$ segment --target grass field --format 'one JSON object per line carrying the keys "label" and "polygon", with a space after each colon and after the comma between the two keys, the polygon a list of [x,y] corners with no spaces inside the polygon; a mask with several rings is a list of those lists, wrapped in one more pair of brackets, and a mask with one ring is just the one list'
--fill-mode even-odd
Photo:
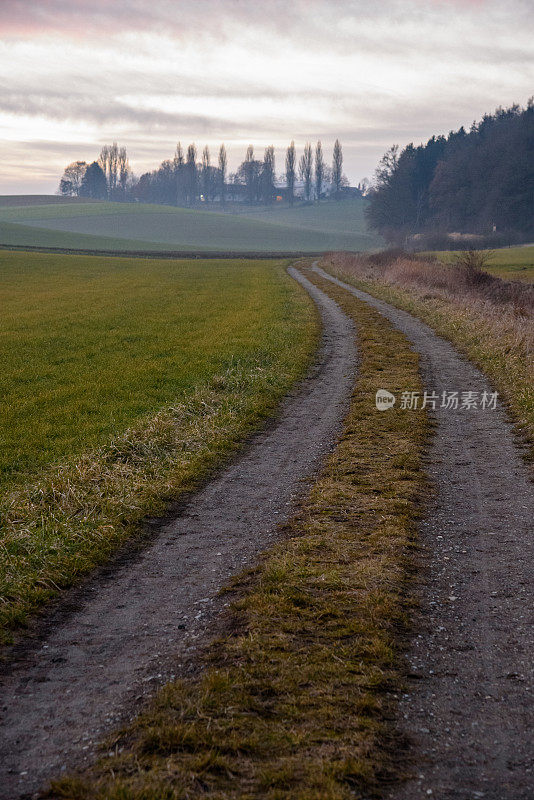
{"label": "grass field", "polygon": [[[513,280],[534,283],[534,246],[503,248],[488,252],[489,260],[486,268],[489,273],[506,280]],[[457,252],[441,251],[433,254],[445,262],[450,263],[454,262]]]}
{"label": "grass field", "polygon": [[166,244],[139,240],[130,240],[117,237],[109,237],[87,234],[63,232],[45,228],[38,228],[28,225],[7,222],[0,220],[0,246],[23,248],[59,248],[69,251],[85,250],[92,251],[111,251],[121,253],[126,253],[136,251],[177,251],[176,246],[170,243]]}
{"label": "grass field", "polygon": [[0,195],[0,208],[5,207],[24,207],[40,205],[60,204],[62,205],[80,203],[98,203],[99,201],[85,198],[71,197],[66,197],[58,195]]}
{"label": "grass field", "polygon": [[282,207],[276,204],[257,208],[243,207],[241,213],[248,218],[257,219],[287,225],[292,225],[310,230],[329,231],[348,233],[367,230],[364,214],[365,201],[359,198],[334,202],[327,200],[309,204],[299,203],[291,208],[286,205]]}
{"label": "grass field", "polygon": [[49,596],[104,559],[132,532],[147,513],[161,513],[169,496],[175,499],[191,488],[275,408],[276,403],[305,370],[316,342],[316,317],[310,300],[285,273],[283,261],[167,261],[1,252],[2,289],[0,420],[2,502],[0,506],[0,627],[15,625]]}
{"label": "grass field", "polygon": [[368,250],[380,246],[380,239],[366,230],[361,203],[348,202],[322,204],[318,207],[302,207],[293,209],[233,214],[140,204],[66,202],[40,204],[27,200],[18,207],[11,202],[0,204],[0,244],[9,245],[53,246],[75,248],[131,250],[156,249],[181,251],[276,252],[322,252],[334,249]]}
{"label": "grass field", "polygon": [[279,266],[248,262],[170,262],[6,253],[0,254],[2,319],[1,356],[3,368],[0,378],[2,409],[0,421],[0,482],[4,484],[45,464],[99,444],[110,434],[124,429],[135,418],[161,406],[227,366],[233,359],[266,358],[276,342],[276,328],[292,300]]}

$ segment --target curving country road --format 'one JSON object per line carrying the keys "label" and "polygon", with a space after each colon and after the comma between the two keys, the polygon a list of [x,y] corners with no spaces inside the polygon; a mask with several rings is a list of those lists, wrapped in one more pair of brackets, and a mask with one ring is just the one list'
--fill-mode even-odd
{"label": "curving country road", "polygon": [[[255,436],[243,454],[191,500],[178,517],[167,523],[150,546],[115,570],[73,593],[51,616],[41,637],[23,645],[0,677],[0,799],[32,795],[49,778],[92,757],[98,741],[138,707],[141,698],[175,673],[193,669],[197,644],[217,628],[217,618],[225,602],[216,594],[234,573],[253,561],[275,536],[278,523],[286,519],[306,477],[310,477],[334,442],[348,404],[356,368],[354,330],[338,306],[294,268],[289,273],[307,289],[317,304],[323,320],[323,338],[314,371],[283,404],[277,421],[266,431]],[[437,408],[433,415],[436,425],[427,465],[437,493],[421,527],[423,558],[418,589],[420,605],[407,658],[408,688],[400,703],[400,725],[411,741],[412,779],[391,791],[390,800],[415,800],[432,797],[441,800],[531,800],[533,795],[534,665],[533,493],[530,478],[504,411],[455,411]],[[314,271],[372,305],[406,335],[419,353],[425,386],[431,391],[490,391],[486,378],[421,321],[327,274],[314,265]]]}

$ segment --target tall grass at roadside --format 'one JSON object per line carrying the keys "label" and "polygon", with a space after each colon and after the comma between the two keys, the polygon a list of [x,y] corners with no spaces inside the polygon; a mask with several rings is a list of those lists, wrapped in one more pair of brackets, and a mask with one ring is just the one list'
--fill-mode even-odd
{"label": "tall grass at roadside", "polygon": [[[286,275],[280,263],[236,262],[131,262],[127,260],[44,256],[28,265],[29,282],[21,287],[18,272],[6,286],[5,342],[15,349],[6,356],[13,369],[2,378],[7,386],[3,402],[10,402],[0,428],[4,440],[13,445],[3,456],[6,469],[0,506],[0,641],[9,639],[10,631],[53,595],[105,560],[134,532],[145,515],[162,513],[168,500],[176,500],[198,482],[268,416],[309,364],[317,338],[316,314],[307,295]],[[24,468],[15,472],[18,454]]]}
{"label": "tall grass at roadside", "polygon": [[359,288],[419,316],[441,335],[448,339],[484,371],[507,403],[518,425],[533,447],[534,443],[534,286],[502,280],[479,270],[474,276],[459,265],[444,265],[436,261],[395,252],[369,256],[340,253],[331,254],[324,259],[323,266]]}
{"label": "tall grass at roadside", "polygon": [[398,392],[407,385],[421,388],[417,357],[406,338],[369,306],[312,273],[308,277],[339,302],[358,327],[359,373],[342,437],[300,511],[288,525],[280,542],[265,554],[257,568],[237,578],[230,590],[234,600],[225,637],[208,647],[199,675],[168,684],[138,719],[104,746],[114,753],[83,774],[56,781],[49,797],[88,800],[191,800],[195,798],[286,800],[339,800],[378,796],[378,788],[397,777],[398,767],[391,710],[392,694],[400,687],[399,662],[419,504],[426,490],[421,457],[429,430],[425,412],[397,409],[379,413],[374,405],[377,387]]}

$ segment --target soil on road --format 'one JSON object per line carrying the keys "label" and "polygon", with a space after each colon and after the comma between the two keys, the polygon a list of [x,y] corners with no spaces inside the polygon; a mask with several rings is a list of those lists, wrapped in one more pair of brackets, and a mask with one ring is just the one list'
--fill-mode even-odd
{"label": "soil on road", "polygon": [[297,496],[304,492],[303,480],[310,478],[334,443],[348,407],[357,368],[353,325],[336,304],[293,268],[289,272],[314,298],[322,319],[323,335],[315,367],[283,405],[273,426],[256,436],[242,455],[190,501],[181,514],[162,529],[152,545],[119,568],[72,594],[47,621],[46,631],[33,642],[25,642],[1,674],[0,699],[0,799],[31,795],[53,777],[91,758],[100,740],[138,707],[145,693],[149,694],[161,683],[191,668],[198,644],[217,628],[215,621],[225,602],[217,594],[233,575],[254,562],[276,535],[277,526],[288,518]]}

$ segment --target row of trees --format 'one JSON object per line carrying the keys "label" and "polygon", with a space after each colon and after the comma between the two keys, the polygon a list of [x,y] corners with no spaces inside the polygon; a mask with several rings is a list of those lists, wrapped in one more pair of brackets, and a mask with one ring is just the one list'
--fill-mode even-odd
{"label": "row of trees", "polygon": [[519,237],[530,237],[534,232],[534,102],[531,98],[526,108],[516,105],[485,116],[467,132],[463,127],[445,136],[432,137],[426,144],[416,147],[411,143],[400,152],[396,145],[383,156],[376,173],[375,187],[370,192],[367,212],[369,224],[391,242],[398,243],[413,235],[439,231],[482,235],[515,234]]}
{"label": "row of trees", "polygon": [[126,150],[115,143],[102,149],[99,159],[91,165],[78,161],[68,165],[60,182],[59,193],[66,195],[124,200],[134,199],[149,203],[158,203],[181,206],[195,206],[199,201],[224,203],[229,199],[239,199],[252,204],[271,204],[282,190],[290,205],[294,203],[297,179],[302,182],[302,193],[305,200],[319,199],[328,193],[338,200],[347,181],[343,173],[343,155],[340,141],[335,141],[331,170],[326,165],[320,140],[313,149],[308,142],[299,160],[294,142],[287,148],[285,156],[285,172],[277,181],[274,146],[265,149],[262,159],[256,159],[252,145],[247,148],[245,159],[235,173],[229,174],[227,152],[224,144],[220,145],[216,165],[212,164],[210,150],[206,145],[199,160],[196,145],[191,143],[185,151],[179,142],[172,160],[164,160],[157,169],[143,174],[138,180],[134,179],[129,166]]}
{"label": "row of trees", "polygon": [[66,196],[75,196],[99,199],[126,200],[133,186],[134,181],[128,160],[126,148],[114,144],[110,146],[104,146],[97,161],[88,164],[84,161],[76,161],[68,165],[60,181],[59,188],[59,193]]}

